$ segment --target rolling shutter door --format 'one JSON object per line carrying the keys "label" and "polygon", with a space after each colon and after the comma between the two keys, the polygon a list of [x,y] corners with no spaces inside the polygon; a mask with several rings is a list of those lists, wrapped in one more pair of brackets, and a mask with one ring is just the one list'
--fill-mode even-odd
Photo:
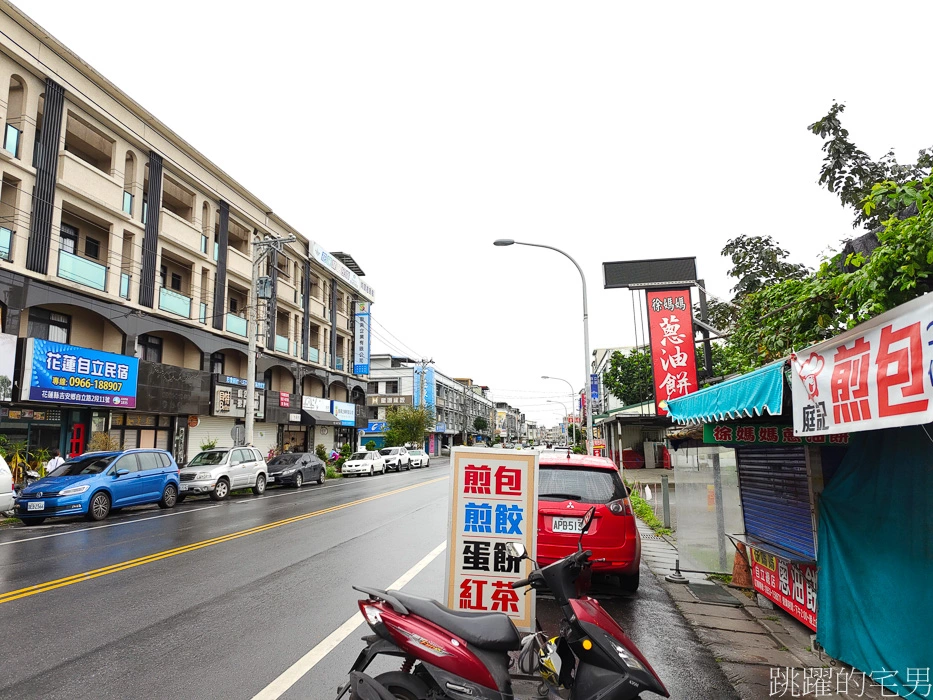
{"label": "rolling shutter door", "polygon": [[798,447],[770,447],[762,449],[747,447],[736,448],[739,481],[746,532],[751,537],[800,555],[808,560],[815,560],[815,555],[804,446]]}
{"label": "rolling shutter door", "polygon": [[260,451],[264,458],[266,457],[270,449],[276,448],[278,443],[278,425],[273,423],[259,422],[255,422],[253,433],[253,446]]}
{"label": "rolling shutter door", "polygon": [[234,418],[200,416],[199,425],[193,428],[187,427],[187,452],[185,463],[191,460],[200,450],[200,443],[209,440],[217,440],[217,447],[233,447],[231,432],[235,424]]}

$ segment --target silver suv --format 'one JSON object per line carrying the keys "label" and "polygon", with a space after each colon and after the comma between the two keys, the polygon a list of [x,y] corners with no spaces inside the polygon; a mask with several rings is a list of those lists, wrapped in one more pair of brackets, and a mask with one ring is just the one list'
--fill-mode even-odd
{"label": "silver suv", "polygon": [[385,459],[385,467],[386,471],[394,470],[400,472],[403,468],[407,470],[411,467],[411,459],[406,447],[389,447],[381,450],[380,453]]}
{"label": "silver suv", "polygon": [[180,481],[178,501],[182,501],[189,495],[209,494],[212,499],[218,501],[226,499],[233,489],[251,488],[254,494],[261,495],[265,490],[268,479],[268,468],[264,459],[258,449],[247,447],[219,448],[203,451],[197,454],[179,473]]}

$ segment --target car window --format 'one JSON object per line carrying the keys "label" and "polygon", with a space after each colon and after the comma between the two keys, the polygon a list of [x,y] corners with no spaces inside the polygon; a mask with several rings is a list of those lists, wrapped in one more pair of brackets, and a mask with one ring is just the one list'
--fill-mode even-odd
{"label": "car window", "polygon": [[258,462],[260,462],[264,459],[261,453],[256,449],[252,449],[250,450],[254,455],[253,459]]}
{"label": "car window", "polygon": [[282,455],[276,456],[269,462],[269,466],[286,465],[296,464],[301,456],[300,454],[284,454]]}
{"label": "car window", "polygon": [[216,451],[212,451],[202,452],[195,456],[187,466],[215,466],[223,463],[228,454],[228,450],[220,450]]}
{"label": "car window", "polygon": [[617,473],[607,470],[558,468],[540,467],[539,474],[538,496],[540,500],[572,500],[584,503],[606,503],[626,496],[625,489]]}
{"label": "car window", "polygon": [[94,474],[102,473],[113,461],[117,455],[110,455],[102,456],[98,455],[84,458],[77,458],[62,465],[55,471],[55,476],[70,476]]}
{"label": "car window", "polygon": [[126,470],[131,473],[139,471],[139,468],[136,454],[127,454],[116,460],[114,467],[115,471]]}
{"label": "car window", "polygon": [[381,449],[381,454],[384,455],[393,455],[398,454],[398,448],[386,448],[382,450]]}
{"label": "car window", "polygon": [[158,453],[152,452],[145,452],[143,453],[137,453],[136,456],[139,463],[139,471],[158,470],[163,468],[162,462]]}
{"label": "car window", "polygon": [[370,459],[370,453],[364,452],[356,452],[351,455],[350,460],[357,461],[364,461]]}
{"label": "car window", "polygon": [[170,467],[172,464],[171,458],[168,454],[164,452],[156,453],[159,456],[163,466],[166,467]]}
{"label": "car window", "polygon": [[254,461],[251,450],[241,449],[237,449],[233,451],[231,464],[240,464],[245,462]]}

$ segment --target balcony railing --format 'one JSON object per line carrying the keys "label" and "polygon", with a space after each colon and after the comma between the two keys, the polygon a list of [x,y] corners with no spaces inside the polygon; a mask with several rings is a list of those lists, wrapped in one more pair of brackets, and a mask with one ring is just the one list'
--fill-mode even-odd
{"label": "balcony railing", "polygon": [[207,304],[202,302],[199,305],[199,322],[203,324],[207,324]]}
{"label": "balcony railing", "polygon": [[191,298],[173,290],[168,288],[160,287],[159,304],[159,309],[165,311],[181,316],[185,318],[190,318],[191,306]]}
{"label": "balcony railing", "polygon": [[7,124],[6,127],[4,137],[4,149],[11,153],[15,158],[19,158],[19,149],[22,133],[18,128],[11,124]]}
{"label": "balcony railing", "polygon": [[274,347],[275,351],[283,353],[288,354],[289,350],[289,339],[285,337],[275,334],[275,340]]}
{"label": "balcony railing", "polygon": [[58,276],[67,280],[102,291],[106,289],[107,268],[104,266],[60,249],[59,258]]}
{"label": "balcony railing", "polygon": [[11,258],[11,252],[13,239],[15,234],[12,230],[4,227],[0,227],[0,259],[9,261]]}
{"label": "balcony railing", "polygon": [[230,332],[239,335],[243,337],[247,337],[247,320],[229,312],[226,316],[226,329]]}
{"label": "balcony railing", "polygon": [[123,212],[128,215],[132,216],[133,204],[134,195],[129,192],[123,191]]}
{"label": "balcony railing", "polygon": [[308,361],[317,363],[319,360],[319,350],[316,348],[309,348],[308,355]]}
{"label": "balcony railing", "polygon": [[335,358],[335,368],[338,370],[343,370],[344,368],[344,358],[339,356]]}
{"label": "balcony railing", "polygon": [[120,281],[120,288],[119,293],[120,297],[128,300],[130,297],[130,287],[132,276],[129,274],[121,272]]}

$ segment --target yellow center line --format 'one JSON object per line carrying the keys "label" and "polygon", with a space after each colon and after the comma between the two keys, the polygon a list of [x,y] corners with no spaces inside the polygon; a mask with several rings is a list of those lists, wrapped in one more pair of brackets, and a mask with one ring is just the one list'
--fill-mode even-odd
{"label": "yellow center line", "polygon": [[0,604],[5,603],[122,571],[244,537],[365,503],[445,480],[450,477],[445,476],[320,510],[190,544],[66,577],[0,594]]}

